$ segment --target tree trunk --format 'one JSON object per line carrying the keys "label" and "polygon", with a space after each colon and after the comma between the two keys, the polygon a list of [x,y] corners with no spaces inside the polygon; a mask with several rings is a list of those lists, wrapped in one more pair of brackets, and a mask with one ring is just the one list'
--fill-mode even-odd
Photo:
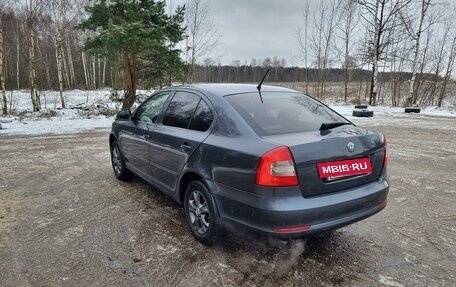
{"label": "tree trunk", "polygon": [[425,81],[423,78],[424,70],[426,66],[426,61],[428,53],[429,47],[430,37],[429,34],[426,40],[425,45],[422,54],[422,59],[419,64],[420,65],[415,84],[416,94],[417,100],[417,102],[420,96],[418,93],[422,90],[422,87]]}
{"label": "tree trunk", "polygon": [[360,77],[359,84],[358,92],[357,103],[360,104],[361,102],[361,95],[363,91],[363,82],[362,77]]}
{"label": "tree trunk", "polygon": [[103,66],[102,81],[102,86],[105,87],[106,87],[106,61],[107,63],[106,58],[104,58],[103,61]]}
{"label": "tree trunk", "polygon": [[70,81],[70,79],[66,59],[64,48],[64,38],[63,31],[60,31],[59,40],[60,41],[59,50],[60,56],[61,54],[63,73],[63,78],[65,82],[67,88],[71,86]]}
{"label": "tree trunk", "polygon": [[412,76],[410,82],[409,92],[409,96],[412,101],[413,105],[417,103],[417,96],[418,94],[415,88],[416,74],[417,74],[416,67],[419,55],[420,41],[421,36],[424,17],[425,17],[427,8],[429,4],[424,0],[422,0],[422,2],[420,18],[419,24],[417,32],[415,36],[415,43],[414,56],[412,64]]}
{"label": "tree trunk", "polygon": [[87,65],[86,55],[84,51],[83,50],[81,55],[82,61],[84,74],[85,84],[86,89],[89,89],[89,79]]}
{"label": "tree trunk", "polygon": [[20,87],[20,50],[19,31],[19,19],[17,19],[16,36],[16,80],[17,88],[19,91]]}
{"label": "tree trunk", "polygon": [[5,89],[5,84],[4,69],[3,64],[4,60],[3,41],[3,28],[2,21],[3,11],[0,10],[0,87],[2,95],[3,102],[2,109],[3,114],[6,115],[8,112],[8,106],[6,94]]}
{"label": "tree trunk", "polygon": [[376,101],[378,88],[378,57],[379,56],[375,55],[374,58],[372,70],[371,89],[369,100],[369,105],[374,106],[376,105]]}
{"label": "tree trunk", "polygon": [[308,20],[309,12],[310,2],[307,2],[305,8],[305,41],[304,39],[305,45],[305,51],[304,49],[305,56],[304,54],[305,60],[305,92],[308,96],[309,93],[308,90],[309,86],[308,79],[308,71],[309,73],[308,64]]}
{"label": "tree trunk", "polygon": [[62,39],[61,30],[59,26],[57,33],[57,39],[55,40],[56,52],[57,72],[59,87],[59,94],[61,102],[61,107],[65,109],[65,101],[63,93],[63,71],[62,54],[60,53],[62,44]]}
{"label": "tree trunk", "polygon": [[95,90],[97,87],[96,82],[97,84],[96,77],[97,79],[96,74],[96,59],[95,57],[91,57],[92,71],[92,82],[93,80],[92,86]]}
{"label": "tree trunk", "polygon": [[35,35],[36,31],[35,30],[35,19],[32,18],[35,16],[30,16],[30,19],[28,19],[28,23],[29,45],[29,78],[30,92],[32,103],[33,111],[39,111],[41,107],[39,93],[38,95],[37,88],[36,70],[35,49],[36,44],[35,40],[36,36]]}
{"label": "tree trunk", "polygon": [[42,51],[40,47],[41,46],[36,45],[41,60],[45,70],[46,82],[48,87],[51,87],[51,79],[49,69],[49,67],[44,59],[46,59],[43,56]]}
{"label": "tree trunk", "polygon": [[123,103],[123,108],[125,109],[129,109],[134,103],[136,99],[136,88],[137,83],[135,67],[134,60],[134,56],[130,55],[129,53],[125,51],[124,54],[124,74],[126,85],[126,90]]}
{"label": "tree trunk", "polygon": [[67,37],[66,46],[67,50],[67,54],[70,77],[70,84],[68,88],[72,89],[75,87],[76,83],[74,66],[73,62],[73,58],[71,48],[70,41],[69,37]]}
{"label": "tree trunk", "polygon": [[348,94],[348,90],[349,72],[348,64],[349,52],[349,41],[348,36],[345,40],[345,60],[344,79],[344,101],[347,102]]}
{"label": "tree trunk", "polygon": [[453,39],[452,44],[449,50],[451,52],[450,53],[448,57],[448,61],[446,71],[443,82],[442,86],[438,99],[438,104],[437,102],[438,107],[441,107],[445,96],[447,86],[451,77],[452,72],[456,57],[456,35]]}
{"label": "tree trunk", "polygon": [[100,56],[97,60],[98,72],[98,81],[100,87],[102,84],[101,69],[101,59]]}
{"label": "tree trunk", "polygon": [[382,34],[382,30],[379,23],[383,23],[383,17],[384,7],[385,3],[384,2],[380,8],[380,2],[381,1],[377,0],[375,6],[375,14],[374,21],[375,19],[374,28],[374,33],[373,37],[374,49],[373,53],[374,53],[372,64],[373,64],[372,70],[373,72],[371,82],[371,86],[369,100],[369,105],[376,106],[376,101],[378,86],[377,88],[378,80],[378,64],[380,52],[380,43]]}

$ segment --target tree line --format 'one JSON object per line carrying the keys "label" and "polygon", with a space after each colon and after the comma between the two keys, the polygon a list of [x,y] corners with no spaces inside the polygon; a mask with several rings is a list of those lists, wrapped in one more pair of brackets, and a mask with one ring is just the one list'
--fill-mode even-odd
{"label": "tree line", "polygon": [[[392,105],[441,105],[445,97],[450,93],[449,89],[456,55],[456,3],[452,1],[418,0],[348,0],[344,1],[330,0],[313,1],[305,0],[302,21],[303,25],[297,32],[297,38],[301,53],[300,58],[305,67],[312,66],[317,69],[316,87],[315,92],[320,99],[324,99],[326,95],[328,74],[334,66],[339,66],[343,70],[344,95],[345,101],[349,95],[349,85],[353,73],[360,67],[370,70],[369,104],[376,105],[380,92],[388,94]],[[384,81],[389,81],[386,88]]]}
{"label": "tree line", "polygon": [[84,0],[0,0],[0,88],[2,92],[1,103],[3,114],[8,113],[8,101],[5,90],[29,89],[34,111],[40,108],[40,90],[53,89],[60,91],[62,107],[65,105],[64,91],[68,89],[92,89],[107,87],[125,90],[124,106],[129,107],[134,101],[137,88],[158,88],[175,83],[210,82],[258,82],[268,67],[272,69],[267,81],[274,82],[304,82],[303,90],[324,101],[330,95],[329,91],[333,82],[341,83],[344,101],[350,100],[354,95],[367,94],[371,106],[376,104],[380,95],[383,100],[386,93],[392,105],[441,105],[450,90],[456,53],[456,3],[452,1],[420,0],[303,0],[301,23],[296,31],[296,46],[299,51],[290,65],[278,58],[253,59],[247,64],[237,60],[225,66],[208,57],[222,37],[212,19],[207,0],[188,0],[183,6],[173,7],[164,1],[145,0],[141,1],[127,0],[98,1]]}
{"label": "tree line", "polygon": [[[284,66],[274,66],[228,65],[196,65],[194,72],[194,80],[197,82],[222,83],[258,83],[262,78],[268,69],[270,70],[266,82],[271,82],[275,83],[282,82],[288,83],[295,82],[307,82],[311,85],[316,86],[320,76],[320,70],[316,68],[288,67]],[[343,83],[345,79],[344,68],[328,68],[325,77],[325,83],[330,84],[336,82]],[[354,68],[349,75],[349,82],[368,82],[371,80],[372,72],[366,69]],[[379,72],[378,77],[381,82],[386,82],[393,78],[400,77],[403,82],[411,81],[412,76],[412,72],[402,72],[400,76],[395,72],[385,72]],[[423,73],[420,78],[424,81],[433,81],[434,75],[429,73]],[[443,77],[439,76],[437,80],[442,81]]]}

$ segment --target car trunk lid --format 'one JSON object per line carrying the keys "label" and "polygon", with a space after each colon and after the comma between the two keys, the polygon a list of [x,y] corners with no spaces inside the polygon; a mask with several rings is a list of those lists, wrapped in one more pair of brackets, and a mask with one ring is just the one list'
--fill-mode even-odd
{"label": "car trunk lid", "polygon": [[[383,167],[383,162],[385,150],[383,146],[383,139],[382,135],[364,130],[351,125],[346,125],[327,130],[316,131],[288,134],[263,136],[264,139],[280,145],[288,146],[294,159],[301,190],[304,197],[314,196],[327,193],[340,191],[358,186],[374,181],[380,177]],[[319,175],[318,165],[324,165],[330,162],[341,161],[352,162],[356,159],[363,159],[359,161],[370,163],[372,170],[370,173],[332,177],[321,176],[321,167]]]}

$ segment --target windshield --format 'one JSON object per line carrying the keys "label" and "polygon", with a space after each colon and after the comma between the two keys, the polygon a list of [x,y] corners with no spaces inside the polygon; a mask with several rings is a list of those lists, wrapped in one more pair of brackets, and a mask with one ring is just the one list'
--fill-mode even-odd
{"label": "windshield", "polygon": [[262,92],[263,102],[262,104],[258,93],[249,93],[226,96],[225,98],[255,131],[259,135],[271,135],[311,131],[319,130],[323,123],[332,123],[336,122],[351,123],[332,110],[310,97],[299,93],[275,92]]}

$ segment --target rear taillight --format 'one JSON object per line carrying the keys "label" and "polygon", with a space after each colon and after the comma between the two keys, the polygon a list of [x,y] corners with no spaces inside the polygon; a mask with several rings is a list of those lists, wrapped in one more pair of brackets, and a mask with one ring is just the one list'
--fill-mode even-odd
{"label": "rear taillight", "polygon": [[257,171],[256,184],[263,186],[295,186],[299,184],[293,158],[290,151],[288,147],[283,146],[272,150],[266,153],[261,157]]}
{"label": "rear taillight", "polygon": [[383,166],[386,167],[388,163],[388,143],[386,138],[383,134],[383,144],[385,151],[384,153]]}

